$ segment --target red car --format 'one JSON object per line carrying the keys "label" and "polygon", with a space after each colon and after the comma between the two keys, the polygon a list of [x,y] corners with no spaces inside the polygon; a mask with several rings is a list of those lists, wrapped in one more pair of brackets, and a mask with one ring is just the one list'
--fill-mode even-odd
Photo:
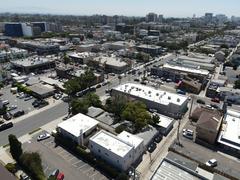
{"label": "red car", "polygon": [[210,100],[213,102],[219,103],[220,102],[219,98],[214,98]]}
{"label": "red car", "polygon": [[64,178],[64,174],[60,172],[57,176],[57,180],[63,180]]}

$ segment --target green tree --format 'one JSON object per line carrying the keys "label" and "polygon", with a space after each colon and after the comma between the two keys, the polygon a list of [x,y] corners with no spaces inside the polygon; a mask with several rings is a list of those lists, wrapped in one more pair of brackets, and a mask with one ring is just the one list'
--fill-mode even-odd
{"label": "green tree", "polygon": [[39,153],[35,152],[30,152],[32,153],[26,152],[24,152],[21,157],[20,160],[21,164],[26,171],[34,178],[32,179],[39,180],[44,180],[46,179],[43,171],[42,165],[42,161],[40,156]]}
{"label": "green tree", "polygon": [[73,78],[75,79],[71,79],[66,82],[65,82],[63,86],[64,86],[65,90],[66,93],[71,96],[72,95],[73,95],[77,92],[81,90],[81,87],[78,81],[78,78]]}
{"label": "green tree", "polygon": [[66,65],[70,63],[71,59],[65,54],[64,53],[63,59],[63,63]]}
{"label": "green tree", "polygon": [[21,158],[22,152],[23,154],[22,147],[22,143],[18,141],[18,140],[15,135],[10,134],[8,137],[10,148],[10,152],[14,160],[15,159],[18,163],[20,156]]}
{"label": "green tree", "polygon": [[136,101],[132,102],[128,102],[125,109],[124,110],[121,115],[122,119],[126,119],[126,120],[134,122],[136,130],[140,130],[144,127],[149,123],[151,122],[151,117],[147,110],[146,105],[144,103]]}
{"label": "green tree", "polygon": [[108,99],[107,99],[105,107],[106,110],[110,112],[115,114],[116,116],[120,117],[122,113],[125,108],[128,101],[126,100],[128,99],[123,96],[118,95],[120,96],[115,96]]}
{"label": "green tree", "polygon": [[153,114],[151,120],[151,124],[154,125],[158,124],[160,122],[160,118],[157,114]]}
{"label": "green tree", "polygon": [[5,167],[9,172],[13,173],[13,174],[17,172],[17,170],[16,165],[12,163],[9,163],[5,165]]}
{"label": "green tree", "polygon": [[240,80],[236,80],[234,83],[234,88],[236,89],[240,89]]}
{"label": "green tree", "polygon": [[96,80],[96,76],[94,75],[93,71],[88,69],[89,70],[86,70],[82,78],[83,82],[87,83],[86,84],[86,87],[90,88],[90,86],[92,86]]}
{"label": "green tree", "polygon": [[73,115],[80,113],[86,114],[88,111],[89,104],[87,103],[90,103],[85,100],[81,99],[74,99],[71,103],[71,105],[70,105],[72,109],[72,114],[75,114]]}
{"label": "green tree", "polygon": [[97,94],[93,93],[88,93],[85,97],[84,95],[84,100],[85,98],[86,102],[88,102],[88,105],[91,106],[97,107],[101,108],[102,107],[102,103],[99,96]]}

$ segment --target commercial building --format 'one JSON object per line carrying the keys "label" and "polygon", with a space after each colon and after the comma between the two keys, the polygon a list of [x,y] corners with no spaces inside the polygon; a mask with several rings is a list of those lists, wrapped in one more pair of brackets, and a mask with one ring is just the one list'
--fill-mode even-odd
{"label": "commercial building", "polygon": [[39,99],[43,99],[51,96],[54,95],[55,91],[55,88],[53,86],[45,84],[46,85],[40,84],[34,84],[34,85],[27,87],[32,91],[32,95],[37,98]]}
{"label": "commercial building", "polygon": [[38,53],[38,55],[41,55],[52,54],[56,53],[60,51],[59,46],[60,48],[59,44],[46,41],[40,41],[34,40],[36,41],[22,41],[18,42],[17,46],[21,48],[26,49],[30,51],[33,51]]}
{"label": "commercial building", "polygon": [[4,26],[5,31],[5,35],[8,36],[15,37],[19,37],[23,36],[22,24],[20,23],[5,23],[5,28]]}
{"label": "commercial building", "polygon": [[81,44],[83,45],[76,46],[76,51],[79,52],[90,52],[95,50],[93,49],[100,49],[101,47],[101,45],[99,44]]}
{"label": "commercial building", "polygon": [[142,154],[144,150],[143,144],[143,140],[129,133],[125,132],[123,132],[117,136],[114,135],[102,130],[93,136],[89,139],[89,147],[92,153],[96,156],[102,159],[103,159],[120,170],[124,171],[130,168],[130,167]]}
{"label": "commercial building", "polygon": [[104,56],[98,56],[100,57],[96,57],[92,60],[96,63],[106,72],[115,73],[119,74],[127,71],[130,67],[128,63],[124,61],[123,62],[123,58]]}
{"label": "commercial building", "polygon": [[160,46],[152,45],[142,44],[144,45],[140,45],[135,48],[138,50],[138,51],[147,53],[153,56],[155,56],[160,55],[163,51],[162,47]]}
{"label": "commercial building", "polygon": [[225,99],[228,103],[229,102],[233,104],[238,104],[239,106],[240,102],[240,91],[239,89],[235,89],[231,87],[218,87],[217,91],[219,96],[220,100],[224,101]]}
{"label": "commercial building", "polygon": [[0,50],[0,62],[3,62],[7,60],[14,60],[20,58],[26,57],[28,54],[28,52],[26,50],[17,48],[10,48],[6,50]]}
{"label": "commercial building", "polygon": [[132,48],[134,47],[134,43],[133,42],[121,41],[117,41],[115,42],[108,42],[103,45],[104,48],[111,50],[116,50],[114,51],[118,50]]}
{"label": "commercial building", "polygon": [[219,134],[218,141],[222,147],[226,150],[228,150],[236,152],[240,154],[240,112],[235,110],[229,109],[227,109],[227,111],[223,120],[222,128]]}
{"label": "commercial building", "polygon": [[204,84],[198,82],[198,81],[195,80],[187,77],[186,77],[178,83],[178,88],[186,92],[195,93],[195,94],[199,94],[202,89],[202,85]]}
{"label": "commercial building", "polygon": [[162,134],[166,136],[171,130],[173,128],[174,120],[174,119],[168,117],[163,115],[157,114],[159,117],[159,123],[157,125],[158,129],[160,132]]}
{"label": "commercial building", "polygon": [[55,66],[55,60],[49,58],[36,56],[32,56],[34,57],[31,57],[19,60],[11,61],[11,66],[12,64],[13,68],[21,72],[28,73],[33,72],[37,72],[41,71],[45,69],[54,68]]}
{"label": "commercial building", "polygon": [[96,54],[91,52],[83,52],[79,53],[73,52],[72,53],[68,53],[69,58],[71,58],[74,62],[84,64],[86,64],[96,56]]}
{"label": "commercial building", "polygon": [[95,131],[99,122],[90,117],[80,113],[64,121],[57,125],[57,131],[62,135],[70,139],[74,142],[80,145],[81,145],[85,144],[88,140],[88,138],[87,137]]}
{"label": "commercial building", "polygon": [[170,117],[176,118],[180,118],[186,111],[187,110],[188,98],[185,96],[177,94],[170,93],[165,91],[155,89],[151,87],[146,86],[139,84],[129,83],[125,83],[127,84],[120,85],[112,89],[111,95],[115,96],[117,95],[121,95],[125,96],[130,99],[142,101],[150,109],[155,109],[161,114],[166,115]]}
{"label": "commercial building", "polygon": [[121,32],[123,34],[127,33],[130,34],[134,34],[135,27],[132,25],[127,25],[124,23],[118,23],[115,28],[115,30]]}
{"label": "commercial building", "polygon": [[151,75],[155,75],[160,77],[164,77],[165,78],[170,79],[175,82],[177,82],[187,76],[193,79],[197,79],[198,80],[203,84],[204,84],[208,81],[206,81],[209,75],[209,71],[196,68],[183,66],[178,64],[166,63],[161,67],[157,68],[151,68]]}
{"label": "commercial building", "polygon": [[203,109],[199,115],[199,119],[197,120],[196,131],[196,141],[201,141],[205,142],[209,144],[215,144],[221,125],[222,121],[222,115],[219,111],[215,110],[205,110]]}

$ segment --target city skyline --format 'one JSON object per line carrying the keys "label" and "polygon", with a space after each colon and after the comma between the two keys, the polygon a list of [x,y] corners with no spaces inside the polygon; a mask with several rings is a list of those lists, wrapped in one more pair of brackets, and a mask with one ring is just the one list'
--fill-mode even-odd
{"label": "city skyline", "polygon": [[206,12],[210,12],[216,14],[225,14],[229,17],[234,16],[240,16],[238,8],[240,4],[240,1],[234,0],[211,0],[211,2],[208,0],[197,1],[195,0],[185,0],[181,1],[177,0],[162,1],[150,0],[131,0],[130,2],[126,0],[118,1],[105,0],[100,2],[99,0],[90,0],[86,2],[81,0],[72,0],[68,1],[64,0],[51,0],[50,2],[46,0],[42,0],[40,4],[32,0],[16,1],[18,0],[9,0],[1,3],[0,12],[21,13],[37,13],[42,14],[83,15],[103,14],[110,15],[142,16],[145,16],[147,13],[152,12],[159,14],[162,14],[166,17],[192,17],[194,13],[198,17],[203,16]]}

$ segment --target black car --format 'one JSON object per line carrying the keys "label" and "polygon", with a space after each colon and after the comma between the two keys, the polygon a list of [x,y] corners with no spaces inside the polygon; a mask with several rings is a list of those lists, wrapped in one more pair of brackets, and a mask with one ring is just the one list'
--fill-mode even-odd
{"label": "black car", "polygon": [[11,122],[6,122],[8,123],[4,123],[0,125],[0,131],[13,127],[13,123]]}
{"label": "black car", "polygon": [[197,103],[205,105],[205,101],[201,100],[202,99],[197,99],[196,103],[197,101]]}
{"label": "black car", "polygon": [[95,87],[98,88],[102,87],[101,86],[101,84],[99,84]]}
{"label": "black car", "polygon": [[162,135],[159,135],[155,137],[154,140],[157,144],[158,143],[161,142],[162,138]]}
{"label": "black car", "polygon": [[15,112],[13,115],[14,118],[20,117],[21,116],[25,114],[26,113],[22,110]]}
{"label": "black car", "polygon": [[147,149],[148,151],[148,152],[152,153],[156,148],[156,142],[155,144],[154,142],[150,144]]}

